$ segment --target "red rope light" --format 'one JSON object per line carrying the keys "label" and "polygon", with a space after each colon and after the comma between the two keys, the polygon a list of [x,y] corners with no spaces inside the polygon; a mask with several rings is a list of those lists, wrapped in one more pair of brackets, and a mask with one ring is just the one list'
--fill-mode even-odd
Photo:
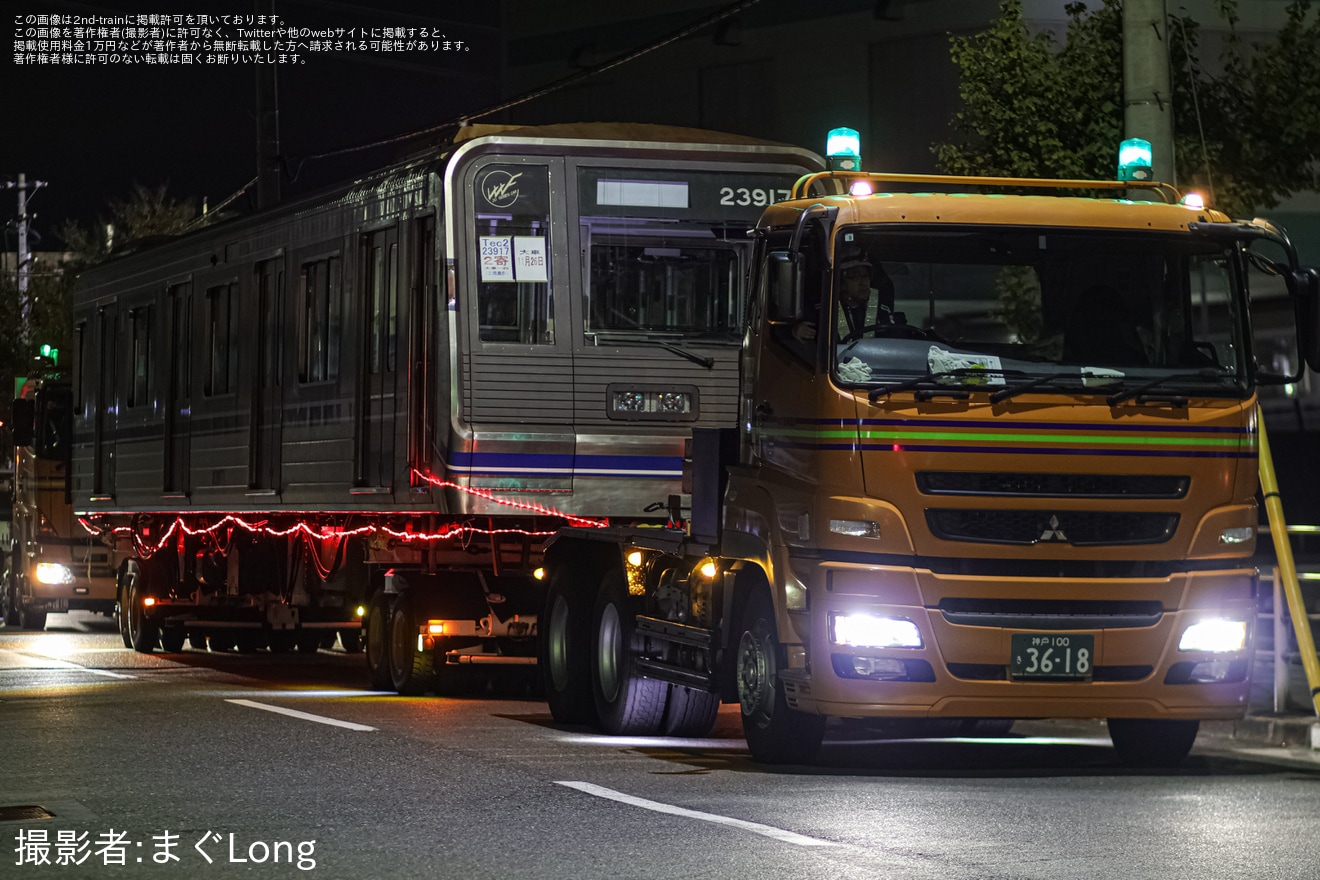
{"label": "red rope light", "polygon": [[[328,541],[341,542],[344,538],[381,535],[407,543],[432,543],[474,536],[514,535],[541,538],[552,536],[556,530],[533,530],[514,528],[484,528],[468,524],[449,523],[434,532],[417,532],[407,528],[400,530],[381,524],[366,524],[350,528],[337,525],[318,525],[301,520],[285,528],[272,527],[266,518],[250,521],[238,515],[228,514],[212,524],[202,527],[192,526],[181,514],[174,519],[157,540],[151,543],[137,526],[100,527],[94,522],[98,517],[80,518],[79,522],[90,535],[98,537],[105,535],[128,537],[140,558],[147,559],[164,549],[176,532],[191,537],[205,536],[215,538],[223,529],[229,535],[235,527],[246,532],[279,538],[301,536],[306,542],[315,567],[323,578],[332,571],[323,565],[320,554],[323,544]],[[416,477],[437,488],[451,488],[516,510],[563,519],[573,526],[602,528],[608,526],[608,520],[598,520],[571,514],[537,503],[502,498],[487,490],[463,486],[414,470]]]}

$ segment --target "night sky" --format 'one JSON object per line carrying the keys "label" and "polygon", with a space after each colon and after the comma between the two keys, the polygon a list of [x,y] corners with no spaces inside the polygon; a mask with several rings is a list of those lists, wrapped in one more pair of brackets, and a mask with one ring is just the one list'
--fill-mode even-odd
{"label": "night sky", "polygon": [[[6,14],[10,30],[0,87],[6,109],[5,135],[0,138],[0,180],[15,180],[18,173],[48,183],[31,200],[32,227],[43,239],[29,244],[36,250],[58,248],[57,229],[66,218],[89,224],[108,213],[107,200],[127,198],[134,182],[153,187],[167,182],[170,196],[216,205],[252,179],[256,174],[255,75],[252,65],[56,65],[15,63],[15,29],[37,26],[16,23],[16,16],[42,15],[103,16],[150,13],[245,13],[252,4],[159,2],[91,4],[33,0]],[[281,149],[296,180],[282,184],[285,197],[391,162],[425,143],[413,140],[333,159],[301,161],[310,155],[418,130],[497,103],[502,50],[496,19],[480,20],[499,4],[385,2],[372,9],[343,3],[276,0],[276,12],[290,25],[312,28],[428,27],[471,46],[467,52],[403,53],[307,53],[304,65],[277,65]],[[16,193],[0,190],[0,222],[10,222],[16,213]],[[16,249],[10,232],[5,250]]]}

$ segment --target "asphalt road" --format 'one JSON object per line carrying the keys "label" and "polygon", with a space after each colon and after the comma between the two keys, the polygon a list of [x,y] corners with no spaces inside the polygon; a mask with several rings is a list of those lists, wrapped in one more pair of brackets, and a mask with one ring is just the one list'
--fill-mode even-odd
{"label": "asphalt road", "polygon": [[[1263,757],[1205,739],[1175,771],[1139,771],[1120,766],[1100,723],[1019,723],[1011,736],[995,739],[881,740],[835,730],[814,767],[770,768],[749,761],[735,707],[725,707],[713,737],[701,740],[610,738],[554,724],[545,705],[512,681],[472,698],[403,698],[366,691],[363,658],[325,649],[313,655],[135,654],[103,618],[53,614],[44,634],[0,628],[0,877],[273,878],[315,876],[366,878],[982,878],[1315,878],[1320,867],[1320,762],[1300,751]],[[54,816],[6,822],[5,807],[41,806]]]}

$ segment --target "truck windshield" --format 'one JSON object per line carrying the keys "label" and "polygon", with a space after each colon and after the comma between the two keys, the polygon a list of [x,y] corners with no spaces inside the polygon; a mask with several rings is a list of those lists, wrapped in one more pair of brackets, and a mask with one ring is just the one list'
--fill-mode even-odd
{"label": "truck windshield", "polygon": [[938,230],[866,226],[840,228],[835,247],[833,334],[836,374],[842,384],[913,388],[925,382],[964,388],[993,386],[1011,396],[1014,388],[1061,392],[1107,386],[1118,391],[1144,386],[1145,395],[1189,393],[1237,397],[1246,393],[1242,307],[1229,248],[1185,235],[1088,230],[942,228]]}
{"label": "truck windshield", "polygon": [[744,229],[733,230],[686,223],[628,225],[617,221],[584,223],[583,240],[589,242],[586,257],[587,283],[585,333],[611,337],[701,338],[734,341],[741,334],[743,254],[747,247]]}

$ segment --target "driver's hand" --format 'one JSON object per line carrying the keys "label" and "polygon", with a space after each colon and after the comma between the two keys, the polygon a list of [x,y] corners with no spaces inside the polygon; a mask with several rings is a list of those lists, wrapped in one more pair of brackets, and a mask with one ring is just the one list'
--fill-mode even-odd
{"label": "driver's hand", "polygon": [[816,325],[812,322],[803,321],[794,325],[791,332],[792,337],[799,342],[803,342],[816,339]]}

